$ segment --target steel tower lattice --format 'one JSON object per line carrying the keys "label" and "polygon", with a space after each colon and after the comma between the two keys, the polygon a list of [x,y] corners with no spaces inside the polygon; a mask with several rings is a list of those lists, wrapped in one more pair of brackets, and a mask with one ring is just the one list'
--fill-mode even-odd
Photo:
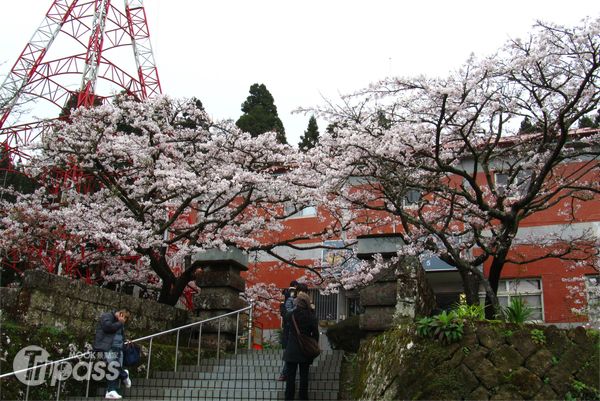
{"label": "steel tower lattice", "polygon": [[[112,0],[53,0],[51,5],[42,22],[18,58],[0,88],[0,142],[11,155],[21,154],[22,147],[30,143],[52,125],[52,119],[58,117],[62,109],[67,106],[72,98],[77,100],[75,106],[89,106],[112,95],[117,91],[124,91],[142,100],[161,93],[161,86],[152,50],[146,15],[142,0],[125,0],[120,8]],[[24,101],[33,102],[35,109],[42,107],[55,110],[55,114],[44,120],[20,121],[15,116],[15,109]],[[100,94],[97,86],[103,81],[112,92]],[[51,55],[50,48],[60,48],[55,54]],[[123,51],[127,46],[131,51],[128,57]]]}
{"label": "steel tower lattice", "polygon": [[[46,129],[51,129],[61,114],[73,107],[92,106],[120,92],[125,92],[143,100],[161,93],[161,86],[152,50],[146,15],[142,0],[126,0],[117,4],[110,0],[53,0],[42,22],[26,45],[0,87],[0,187],[5,185],[9,174],[21,174],[14,159],[29,157],[23,151],[23,147],[35,141]],[[48,271],[70,275],[82,274],[76,269],[88,261],[92,252],[86,243],[80,244],[80,252],[71,254],[55,249],[48,241],[28,246],[32,249],[16,249],[14,257],[10,254],[0,259],[0,265],[5,265],[17,271],[21,251],[32,254]],[[79,191],[87,192],[94,181],[74,165],[65,170],[55,169],[45,172],[38,180],[46,180],[58,200],[62,189],[73,186]],[[20,113],[23,102],[37,114],[42,108],[49,113],[49,118],[28,120]],[[102,244],[94,244],[93,250],[100,253],[103,249]],[[58,229],[55,234],[59,237],[63,235]],[[88,269],[86,280],[90,280]]]}

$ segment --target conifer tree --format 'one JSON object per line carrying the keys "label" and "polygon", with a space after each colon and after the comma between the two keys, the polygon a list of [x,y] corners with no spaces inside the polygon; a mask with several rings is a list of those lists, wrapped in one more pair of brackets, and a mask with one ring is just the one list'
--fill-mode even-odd
{"label": "conifer tree", "polygon": [[532,124],[528,116],[526,116],[522,121],[520,125],[519,133],[523,134],[532,133],[533,133],[539,130],[538,129],[534,124]]}
{"label": "conifer tree", "polygon": [[579,120],[578,125],[579,128],[599,128],[600,126],[600,112],[596,115],[595,119],[592,119],[589,115],[585,115]]}
{"label": "conifer tree", "polygon": [[242,110],[244,113],[238,120],[236,124],[240,129],[251,134],[254,138],[266,132],[273,131],[277,133],[277,140],[281,143],[287,143],[283,124],[279,118],[273,97],[264,84],[259,84],[255,83],[250,88],[250,94],[242,105]]}
{"label": "conifer tree", "polygon": [[301,137],[298,146],[301,151],[306,151],[316,146],[319,140],[319,132],[317,122],[315,117],[311,115],[308,125],[307,129]]}

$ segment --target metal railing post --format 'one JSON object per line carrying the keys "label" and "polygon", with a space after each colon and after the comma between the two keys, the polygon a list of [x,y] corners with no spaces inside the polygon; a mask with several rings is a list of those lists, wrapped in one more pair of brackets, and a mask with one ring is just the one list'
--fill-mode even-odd
{"label": "metal railing post", "polygon": [[220,356],[220,343],[221,325],[221,319],[219,319],[218,322],[218,330],[217,347],[217,360],[219,360]]}
{"label": "metal railing post", "polygon": [[87,381],[86,385],[86,389],[85,398],[89,398],[89,393],[91,377],[92,367],[92,360],[90,357],[90,361],[88,367]]}
{"label": "metal railing post", "polygon": [[251,301],[250,305],[249,314],[248,334],[248,350],[252,350],[252,340],[253,320],[253,309],[254,303]]}
{"label": "metal railing post", "polygon": [[235,339],[234,344],[235,342],[234,349],[234,354],[237,355],[238,342],[239,324],[240,316],[239,311],[236,315],[236,330]]}
{"label": "metal railing post", "polygon": [[60,399],[60,391],[62,379],[62,372],[59,373],[61,376],[58,377],[57,384],[57,390],[56,401],[59,401]]}
{"label": "metal railing post", "polygon": [[175,357],[175,361],[174,372],[177,372],[178,360],[178,351],[180,334],[180,330],[177,330],[176,342]]}
{"label": "metal railing post", "polygon": [[202,323],[201,323],[199,328],[198,345],[197,365],[198,366],[200,366],[201,348],[202,330]]}
{"label": "metal railing post", "polygon": [[148,355],[147,368],[146,379],[150,378],[149,377],[150,366],[151,362],[152,348],[153,342],[153,338],[150,338],[149,348]]}

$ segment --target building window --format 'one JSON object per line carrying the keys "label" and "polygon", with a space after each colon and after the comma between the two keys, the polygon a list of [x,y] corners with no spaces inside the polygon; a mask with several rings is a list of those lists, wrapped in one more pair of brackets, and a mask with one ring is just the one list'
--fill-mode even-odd
{"label": "building window", "polygon": [[406,207],[416,207],[418,204],[421,198],[421,193],[419,190],[413,189],[408,189],[404,195],[403,200],[403,206]]}
{"label": "building window", "polygon": [[527,191],[531,178],[531,172],[527,170],[522,170],[517,173],[516,177],[512,178],[511,182],[511,177],[508,173],[500,172],[496,172],[494,176],[496,188],[497,192],[503,195],[507,188],[507,187],[511,187],[511,197],[524,195]]}
{"label": "building window", "polygon": [[587,302],[587,309],[588,319],[590,323],[595,323],[600,322],[600,276],[586,276],[585,279]]}
{"label": "building window", "polygon": [[[309,217],[313,217],[317,215],[317,211],[316,207],[312,206],[308,206],[296,212],[288,217],[289,218]],[[294,205],[286,205],[285,208],[285,213],[286,215],[292,213],[297,209]]]}
{"label": "building window", "polygon": [[[542,284],[541,279],[531,278],[525,279],[514,279],[500,280],[498,288],[497,296],[501,307],[504,308],[510,305],[513,298],[521,298],[533,312],[528,321],[538,321],[542,322],[544,318],[542,290]],[[482,303],[485,302],[485,293],[480,291],[480,298]]]}
{"label": "building window", "polygon": [[318,320],[338,320],[338,298],[339,294],[335,293],[336,294],[322,295],[318,289],[310,289],[309,294],[315,306],[315,312]]}

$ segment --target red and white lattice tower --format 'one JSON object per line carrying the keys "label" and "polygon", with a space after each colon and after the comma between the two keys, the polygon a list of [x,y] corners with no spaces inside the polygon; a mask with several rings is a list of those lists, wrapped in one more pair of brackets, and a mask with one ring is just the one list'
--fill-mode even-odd
{"label": "red and white lattice tower", "polygon": [[[24,146],[36,140],[53,122],[65,108],[93,105],[124,90],[140,99],[144,99],[161,93],[160,83],[151,45],[146,15],[142,0],[113,1],[109,0],[54,0],[41,24],[23,50],[0,88],[0,143],[4,146],[5,154],[20,155]],[[47,114],[47,118],[33,118],[29,121],[23,121],[22,104],[34,111],[26,115]]]}
{"label": "red and white lattice tower", "polygon": [[[92,106],[122,92],[144,99],[160,94],[161,88],[152,50],[145,11],[142,0],[113,1],[109,0],[53,0],[41,24],[23,50],[0,88],[0,187],[10,174],[18,174],[13,161],[29,157],[24,152],[25,146],[35,141],[48,129],[52,129],[57,118],[74,107]],[[85,244],[81,244],[81,254],[61,252],[50,245],[42,243],[30,249],[16,249],[17,253],[27,253],[53,273],[60,270],[69,275],[82,274],[76,269],[88,258],[90,253]],[[62,188],[74,185],[82,192],[87,192],[84,186],[90,183],[79,169],[73,167],[67,170],[48,171],[46,177],[58,194]],[[0,258],[0,265],[7,265],[17,271],[18,258]]]}

